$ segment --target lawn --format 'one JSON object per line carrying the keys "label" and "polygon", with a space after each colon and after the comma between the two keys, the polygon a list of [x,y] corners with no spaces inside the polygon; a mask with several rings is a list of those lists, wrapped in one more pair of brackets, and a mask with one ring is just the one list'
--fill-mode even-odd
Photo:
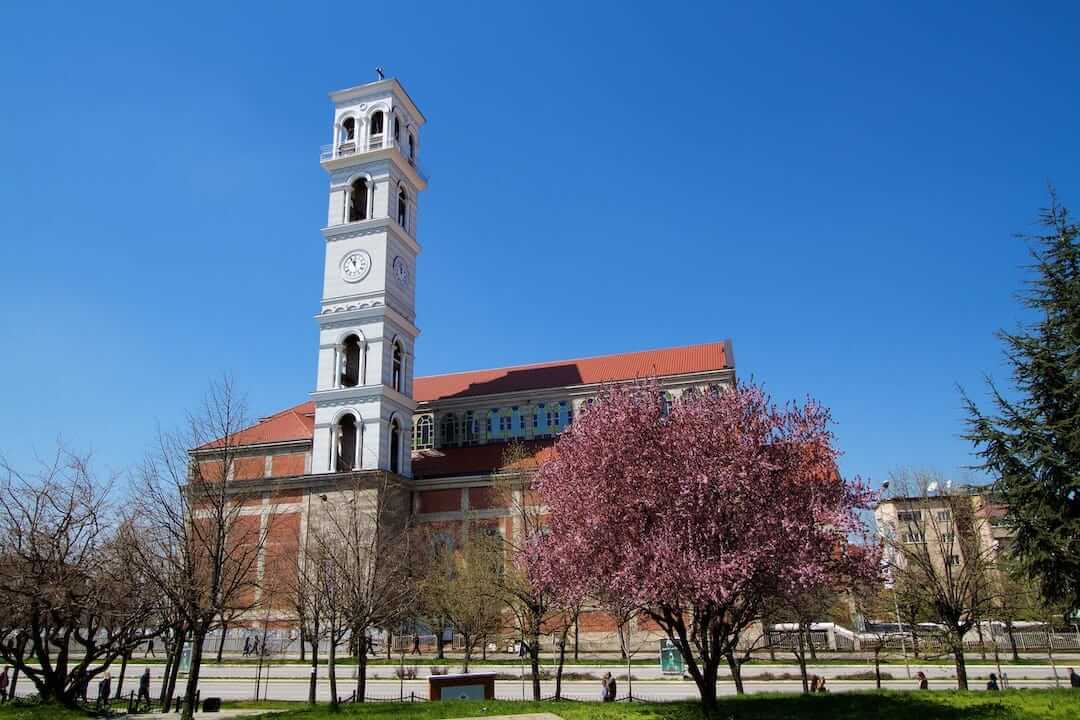
{"label": "lawn", "polygon": [[[1071,720],[1080,717],[1080,691],[1060,690],[1016,690],[999,694],[946,692],[876,692],[807,696],[788,694],[760,694],[738,698],[722,698],[716,718],[745,720],[779,720],[793,718],[804,720],[863,720],[869,718],[884,720],[1015,720]],[[329,720],[333,718],[394,718],[398,720],[421,720],[544,712],[554,713],[567,720],[614,720],[618,718],[634,718],[644,720],[696,720],[704,717],[696,703],[634,704],[483,702],[459,702],[403,704],[383,703],[344,707],[340,713],[332,714],[327,707],[288,710],[271,716],[279,720]]]}
{"label": "lawn", "polygon": [[[866,692],[811,696],[788,694],[756,694],[751,696],[722,698],[716,718],[739,720],[863,720],[869,718],[877,720],[1070,720],[1080,717],[1080,690],[1013,690],[998,694],[948,691],[920,692]],[[312,708],[302,704],[273,703],[264,707],[277,711],[265,718],[277,720],[365,720],[369,719],[426,720],[544,712],[551,712],[567,720],[701,720],[704,716],[696,703],[624,703],[610,704],[563,702],[526,703],[503,701],[458,701],[441,703],[378,703],[344,706],[335,714],[325,705]],[[76,720],[87,716],[55,706],[0,704],[0,720]]]}

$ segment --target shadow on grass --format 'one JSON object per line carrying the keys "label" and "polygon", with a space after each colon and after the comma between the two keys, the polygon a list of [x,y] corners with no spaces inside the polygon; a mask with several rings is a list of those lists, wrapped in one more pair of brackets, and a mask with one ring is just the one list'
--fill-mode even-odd
{"label": "shadow on grass", "polygon": [[763,694],[719,699],[717,711],[707,715],[695,702],[605,704],[580,702],[459,701],[415,704],[379,703],[344,706],[335,714],[328,706],[294,709],[272,716],[284,720],[314,720],[324,718],[397,718],[401,720],[429,720],[550,712],[566,720],[617,720],[621,718],[647,720],[922,720],[1069,720],[1080,717],[1080,692],[1033,690],[990,694],[979,692],[934,691],[930,692],[883,692],[847,693],[812,696],[785,694]]}

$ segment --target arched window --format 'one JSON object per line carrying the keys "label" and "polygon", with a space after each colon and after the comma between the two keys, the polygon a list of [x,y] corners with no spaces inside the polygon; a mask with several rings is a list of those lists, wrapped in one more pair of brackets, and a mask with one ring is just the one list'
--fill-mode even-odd
{"label": "arched window", "polygon": [[363,343],[357,335],[349,335],[342,344],[342,366],[340,372],[340,385],[344,387],[354,387],[361,384],[363,362]]}
{"label": "arched window", "polygon": [[352,116],[344,120],[341,126],[340,142],[345,143],[354,141],[356,136],[356,120]]}
{"label": "arched window", "polygon": [[384,130],[384,113],[381,111],[376,111],[371,117],[369,129],[369,147],[374,148],[381,147],[382,143],[382,138]]}
{"label": "arched window", "polygon": [[367,214],[368,186],[365,178],[358,178],[350,185],[348,208],[348,222],[355,222],[361,220],[367,219]]}
{"label": "arched window", "polygon": [[395,391],[402,392],[402,386],[404,370],[404,361],[402,348],[400,343],[395,340],[393,348],[392,371],[392,386]]}
{"label": "arched window", "polygon": [[396,418],[391,420],[390,433],[390,466],[389,468],[391,472],[396,473],[400,472],[401,436],[400,426]]}
{"label": "arched window", "polygon": [[360,454],[361,450],[360,435],[361,430],[353,414],[346,414],[339,420],[335,429],[336,437],[335,468],[336,472],[349,472],[360,467]]}
{"label": "arched window", "polygon": [[440,445],[443,446],[454,445],[457,443],[458,427],[456,415],[450,413],[443,416],[442,421],[442,435]]}
{"label": "arched window", "polygon": [[414,440],[413,445],[414,449],[425,449],[432,448],[434,443],[434,425],[432,415],[422,415],[417,420],[414,427]]}
{"label": "arched window", "polygon": [[407,215],[407,208],[408,198],[405,190],[403,187],[399,189],[397,211],[397,220],[399,224],[403,229],[407,229],[406,221]]}

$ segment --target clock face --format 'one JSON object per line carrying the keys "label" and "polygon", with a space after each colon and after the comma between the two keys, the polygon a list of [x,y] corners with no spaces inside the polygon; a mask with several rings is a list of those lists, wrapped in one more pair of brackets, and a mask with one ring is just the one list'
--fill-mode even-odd
{"label": "clock face", "polygon": [[400,256],[396,256],[393,262],[393,268],[394,274],[400,284],[403,288],[408,286],[409,278],[409,271],[406,263]]}
{"label": "clock face", "polygon": [[371,268],[371,260],[370,256],[367,252],[360,250],[346,255],[341,264],[341,272],[343,279],[349,282],[357,282],[363,279],[367,275]]}

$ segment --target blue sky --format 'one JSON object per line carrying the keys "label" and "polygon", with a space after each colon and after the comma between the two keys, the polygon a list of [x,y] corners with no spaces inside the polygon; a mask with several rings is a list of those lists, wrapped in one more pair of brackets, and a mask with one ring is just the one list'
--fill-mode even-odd
{"label": "blue sky", "polygon": [[139,461],[160,423],[173,426],[215,375],[233,373],[257,416],[303,401],[313,386],[327,184],[316,153],[331,133],[328,91],[371,80],[376,64],[401,80],[429,119],[421,149],[432,183],[420,201],[417,372],[425,374],[734,338],[739,375],[761,381],[779,400],[813,395],[833,408],[845,471],[880,482],[892,468],[913,464],[955,474],[971,461],[956,384],[979,391],[982,373],[1004,374],[993,331],[1022,319],[1012,295],[1022,287],[1025,247],[1012,234],[1031,230],[1049,180],[1080,210],[1078,7],[1008,3],[753,4],[756,8],[672,3],[282,3],[86,4],[20,2],[0,10],[0,450],[21,463],[60,437],[117,470]]}

